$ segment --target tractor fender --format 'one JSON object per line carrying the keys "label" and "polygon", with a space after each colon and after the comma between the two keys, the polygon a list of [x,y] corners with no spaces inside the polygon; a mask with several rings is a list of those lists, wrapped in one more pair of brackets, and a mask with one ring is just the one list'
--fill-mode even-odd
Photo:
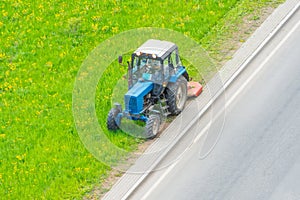
{"label": "tractor fender", "polygon": [[180,66],[176,71],[176,73],[170,77],[169,82],[174,83],[176,82],[178,78],[182,75],[188,80],[186,81],[190,81],[187,79],[189,79],[188,74],[184,66]]}
{"label": "tractor fender", "polygon": [[122,105],[119,103],[114,103],[114,107],[120,111],[121,113],[122,111]]}
{"label": "tractor fender", "polygon": [[120,126],[122,118],[123,118],[122,105],[118,103],[114,103],[114,107],[118,110],[119,110],[119,112],[117,116],[115,116],[115,121],[118,127]]}

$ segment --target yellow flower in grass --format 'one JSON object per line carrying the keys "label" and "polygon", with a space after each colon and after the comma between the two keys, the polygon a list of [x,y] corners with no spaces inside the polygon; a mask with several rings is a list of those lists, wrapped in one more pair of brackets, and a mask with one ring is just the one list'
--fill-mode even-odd
{"label": "yellow flower in grass", "polygon": [[98,24],[94,24],[93,22],[92,27],[93,31],[97,31],[98,29]]}
{"label": "yellow flower in grass", "polygon": [[58,55],[62,58],[66,55],[66,52],[62,52]]}
{"label": "yellow flower in grass", "polygon": [[53,66],[53,63],[50,61],[49,60],[46,64],[46,66],[51,67]]}
{"label": "yellow flower in grass", "polygon": [[105,32],[106,31],[109,29],[109,26],[105,25],[106,26],[103,26],[101,30]]}
{"label": "yellow flower in grass", "polygon": [[12,63],[10,63],[9,66],[11,71],[12,71],[16,70],[16,65]]}
{"label": "yellow flower in grass", "polygon": [[119,29],[118,27],[112,27],[112,33],[117,33]]}
{"label": "yellow flower in grass", "polygon": [[28,9],[24,9],[23,11],[22,9],[22,14],[24,14],[24,15],[28,13]]}
{"label": "yellow flower in grass", "polygon": [[24,155],[17,155],[16,157],[19,161],[24,160],[25,156],[26,158],[26,153],[22,154]]}
{"label": "yellow flower in grass", "polygon": [[0,59],[2,59],[6,58],[6,54],[4,53],[0,53]]}
{"label": "yellow flower in grass", "polygon": [[22,160],[22,156],[21,155],[17,155],[16,157],[18,160]]}
{"label": "yellow flower in grass", "polygon": [[211,15],[215,15],[215,12],[213,11],[209,11],[210,16]]}
{"label": "yellow flower in grass", "polygon": [[101,17],[99,16],[93,16],[90,18],[94,21],[100,21],[101,19]]}
{"label": "yellow flower in grass", "polygon": [[4,17],[8,16],[8,12],[4,10],[2,10],[2,13],[3,17]]}

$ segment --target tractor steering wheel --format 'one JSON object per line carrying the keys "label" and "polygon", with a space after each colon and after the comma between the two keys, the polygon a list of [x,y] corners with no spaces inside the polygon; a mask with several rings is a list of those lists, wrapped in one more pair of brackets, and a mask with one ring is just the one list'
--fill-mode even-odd
{"label": "tractor steering wheel", "polygon": [[152,68],[151,65],[146,64],[145,67],[146,71],[145,69],[146,73],[152,72],[151,71]]}

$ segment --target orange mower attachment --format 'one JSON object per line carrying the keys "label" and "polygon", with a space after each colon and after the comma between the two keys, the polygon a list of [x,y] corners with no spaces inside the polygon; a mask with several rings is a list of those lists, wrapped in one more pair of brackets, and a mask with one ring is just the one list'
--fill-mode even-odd
{"label": "orange mower attachment", "polygon": [[200,95],[202,91],[203,87],[202,86],[199,82],[190,81],[189,83],[188,81],[188,97],[196,97]]}

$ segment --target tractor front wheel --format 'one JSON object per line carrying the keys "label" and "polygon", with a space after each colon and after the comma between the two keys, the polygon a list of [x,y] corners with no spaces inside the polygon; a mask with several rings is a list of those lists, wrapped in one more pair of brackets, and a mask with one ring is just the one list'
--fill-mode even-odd
{"label": "tractor front wheel", "polygon": [[119,127],[117,123],[117,119],[118,115],[120,112],[120,110],[116,108],[112,108],[109,112],[107,119],[107,126],[108,130],[117,131],[115,130],[119,129]]}
{"label": "tractor front wheel", "polygon": [[158,115],[152,114],[154,115],[150,115],[146,123],[146,137],[147,139],[151,139],[155,138],[159,131],[161,120],[160,121],[160,116]]}

